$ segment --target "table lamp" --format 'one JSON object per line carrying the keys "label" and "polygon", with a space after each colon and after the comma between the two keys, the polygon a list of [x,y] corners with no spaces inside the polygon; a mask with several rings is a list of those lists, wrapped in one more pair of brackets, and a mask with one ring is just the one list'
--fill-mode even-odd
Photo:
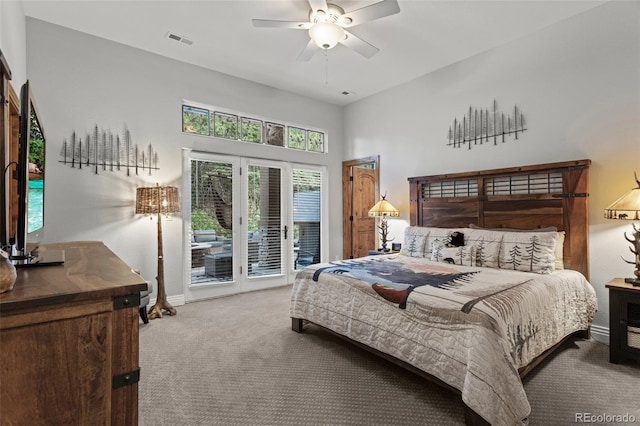
{"label": "table lamp", "polygon": [[368,215],[371,217],[381,217],[381,222],[379,226],[381,238],[381,243],[382,247],[379,251],[387,252],[387,242],[392,240],[387,240],[388,228],[388,224],[387,217],[398,217],[400,212],[388,201],[386,199],[386,195],[379,201],[369,210]]}
{"label": "table lamp", "polygon": [[157,183],[155,187],[143,187],[137,188],[136,199],[136,213],[139,214],[157,215],[157,237],[158,269],[157,273],[158,295],[155,303],[148,311],[148,319],[161,318],[163,310],[168,311],[171,316],[176,315],[176,310],[168,303],[164,283],[163,253],[161,215],[166,214],[175,213],[180,212],[178,190],[176,187],[168,186],[159,186]]}
{"label": "table lamp", "polygon": [[[605,218],[610,219],[640,221],[640,182],[635,172],[634,175],[638,187],[634,188],[628,193],[621,197],[605,209]],[[636,268],[634,272],[635,278],[625,278],[625,282],[630,283],[634,286],[640,286],[640,225],[632,224],[633,229],[632,238],[629,237],[625,231],[624,235],[625,239],[633,245],[628,249],[635,255],[635,261],[630,261],[623,259],[626,263],[635,264]]]}

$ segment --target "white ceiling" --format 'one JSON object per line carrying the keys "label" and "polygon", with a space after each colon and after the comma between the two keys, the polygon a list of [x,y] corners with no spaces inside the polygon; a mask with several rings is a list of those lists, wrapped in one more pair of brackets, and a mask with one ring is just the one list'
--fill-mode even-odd
{"label": "white ceiling", "polygon": [[[380,49],[370,60],[341,45],[329,50],[326,56],[321,50],[308,63],[295,60],[309,40],[306,30],[257,28],[252,25],[251,18],[299,21],[308,21],[309,3],[305,0],[160,0],[77,0],[69,1],[47,0],[22,0],[25,15],[175,59],[339,105],[345,105],[526,35],[599,5],[604,1],[561,0],[541,1],[460,1],[398,0],[400,13],[350,28],[351,32]],[[372,4],[377,0],[362,1],[334,0],[347,12]],[[166,38],[169,31],[194,40],[191,46]]]}

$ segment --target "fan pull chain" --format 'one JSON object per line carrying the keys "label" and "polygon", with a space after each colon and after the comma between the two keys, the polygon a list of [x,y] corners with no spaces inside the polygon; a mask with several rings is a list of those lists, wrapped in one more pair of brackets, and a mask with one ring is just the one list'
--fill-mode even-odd
{"label": "fan pull chain", "polygon": [[328,49],[324,49],[325,59],[325,86],[329,85],[328,84]]}

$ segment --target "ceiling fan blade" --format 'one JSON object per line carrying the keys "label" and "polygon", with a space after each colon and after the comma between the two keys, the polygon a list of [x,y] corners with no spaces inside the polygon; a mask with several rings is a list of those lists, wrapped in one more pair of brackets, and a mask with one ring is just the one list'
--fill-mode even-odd
{"label": "ceiling fan blade", "polygon": [[300,53],[297,58],[298,61],[309,61],[313,56],[319,49],[319,48],[313,40],[310,40],[308,44],[306,46]]}
{"label": "ceiling fan blade", "polygon": [[313,25],[309,22],[296,22],[290,21],[270,20],[256,19],[252,19],[252,22],[255,27],[272,28],[277,28],[300,29],[309,29]]}
{"label": "ceiling fan blade", "polygon": [[344,31],[347,37],[343,40],[340,43],[352,49],[358,53],[366,58],[370,58],[376,54],[379,50],[378,48],[361,39],[348,31]]}
{"label": "ceiling fan blade", "polygon": [[395,14],[400,12],[400,9],[397,0],[383,0],[379,2],[344,14],[339,18],[338,23],[345,28],[347,28],[384,17]]}
{"label": "ceiling fan blade", "polygon": [[312,11],[317,12],[318,10],[322,10],[326,13],[328,12],[328,8],[327,3],[325,0],[308,0]]}

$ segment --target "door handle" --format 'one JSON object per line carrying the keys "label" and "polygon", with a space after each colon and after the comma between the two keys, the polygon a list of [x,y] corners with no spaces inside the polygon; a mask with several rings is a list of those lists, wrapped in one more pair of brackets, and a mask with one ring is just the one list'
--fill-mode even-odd
{"label": "door handle", "polygon": [[287,225],[285,225],[284,228],[284,237],[285,241],[287,239],[288,229]]}

